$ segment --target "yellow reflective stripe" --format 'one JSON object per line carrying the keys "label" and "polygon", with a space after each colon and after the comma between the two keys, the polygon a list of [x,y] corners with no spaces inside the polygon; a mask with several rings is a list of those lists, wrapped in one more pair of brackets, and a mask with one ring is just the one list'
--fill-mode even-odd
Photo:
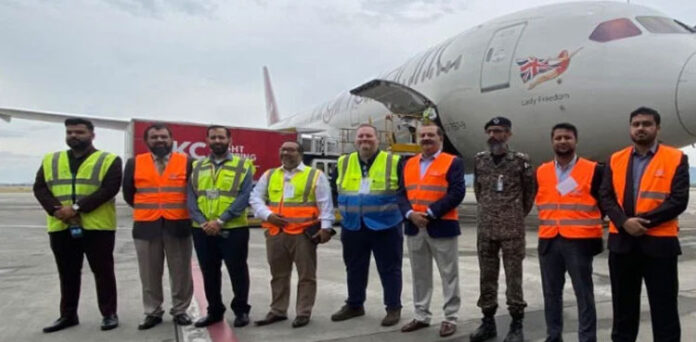
{"label": "yellow reflective stripe", "polygon": [[640,198],[654,199],[663,200],[667,198],[668,194],[668,193],[659,192],[645,191],[641,191],[638,196]]}
{"label": "yellow reflective stripe", "polygon": [[312,168],[307,178],[303,195],[303,201],[304,203],[308,202],[308,199],[311,193],[312,187],[313,187],[315,175],[317,174],[317,170],[313,168]]}
{"label": "yellow reflective stripe", "polygon": [[540,225],[553,226],[593,226],[602,224],[602,219],[563,219],[561,220],[540,220],[539,223]]}
{"label": "yellow reflective stripe", "polygon": [[168,192],[184,192],[186,191],[186,187],[144,187],[142,188],[137,188],[137,192],[140,193],[149,193]]}
{"label": "yellow reflective stripe", "polygon": [[[395,195],[398,193],[394,190],[370,190],[370,193],[365,195]],[[339,190],[338,193],[342,195],[360,195],[359,191],[351,191]]]}
{"label": "yellow reflective stripe", "polygon": [[[238,162],[237,167],[231,170],[235,171],[235,178],[231,189],[236,192],[237,191],[233,189],[238,189],[241,180],[245,175],[243,174],[245,162],[246,162],[246,158],[240,158]],[[223,165],[224,168],[227,165]]]}
{"label": "yellow reflective stripe", "polygon": [[549,203],[543,204],[537,206],[537,210],[567,210],[585,212],[591,212],[599,210],[598,206],[593,205],[577,204],[564,204]]}
{"label": "yellow reflective stripe", "polygon": [[[107,155],[107,153],[103,152],[102,151],[100,155],[92,170],[91,181],[95,184],[100,184],[99,177],[99,175],[105,159]],[[100,153],[101,152],[94,152],[96,153]]]}
{"label": "yellow reflective stripe", "polygon": [[389,204],[382,205],[362,206],[352,206],[340,205],[339,208],[342,212],[343,211],[350,213],[357,213],[361,212],[364,213],[379,212],[386,211],[390,211],[398,209],[398,205],[394,203]]}
{"label": "yellow reflective stripe", "polygon": [[[99,176],[102,166],[107,155],[107,153],[103,152],[93,152],[96,153],[100,153],[100,154],[92,170],[92,173],[88,179],[80,178],[75,178],[75,184],[88,185],[92,185],[97,186],[101,185],[101,181],[99,180]],[[59,179],[59,175],[58,171],[59,165],[59,159],[61,152],[57,152],[53,154],[52,161],[52,179],[46,182],[48,186],[59,185],[72,185],[72,179]]]}
{"label": "yellow reflective stripe", "polygon": [[[217,192],[218,196],[237,197],[239,191],[235,190],[231,190],[227,191],[218,190]],[[207,196],[207,190],[202,190],[198,191],[199,190],[195,191],[197,197],[203,196]]]}
{"label": "yellow reflective stripe", "polygon": [[198,193],[198,179],[200,171],[204,162],[205,161],[201,160],[194,163],[194,167],[192,171],[191,180],[192,185],[194,190],[198,196],[200,196]]}
{"label": "yellow reflective stripe", "polygon": [[387,191],[390,190],[391,184],[392,163],[393,162],[392,153],[388,153],[387,156],[386,166],[385,175],[385,187]]}
{"label": "yellow reflective stripe", "polygon": [[186,209],[186,204],[184,203],[135,203],[134,205],[134,209]]}
{"label": "yellow reflective stripe", "polygon": [[52,181],[58,181],[59,179],[59,175],[58,170],[59,166],[59,162],[60,154],[63,152],[56,152],[53,154],[52,161]]}

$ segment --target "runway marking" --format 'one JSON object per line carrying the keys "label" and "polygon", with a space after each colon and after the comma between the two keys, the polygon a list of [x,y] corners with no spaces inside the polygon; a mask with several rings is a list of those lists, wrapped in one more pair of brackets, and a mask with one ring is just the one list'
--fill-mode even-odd
{"label": "runway marking", "polygon": [[[239,341],[227,322],[224,318],[221,322],[208,326],[207,330],[210,337],[209,341],[218,342],[237,342]],[[201,313],[206,312],[208,304],[207,300],[205,296],[203,277],[198,264],[194,261],[192,261],[192,274],[194,285],[194,295],[198,304],[198,307]]]}

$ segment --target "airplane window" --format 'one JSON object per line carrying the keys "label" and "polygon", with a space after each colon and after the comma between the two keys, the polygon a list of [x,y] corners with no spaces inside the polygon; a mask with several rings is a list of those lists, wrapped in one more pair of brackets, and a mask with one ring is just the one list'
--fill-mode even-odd
{"label": "airplane window", "polygon": [[594,41],[601,42],[607,42],[620,39],[636,36],[641,34],[641,30],[630,20],[626,18],[619,18],[608,21],[599,24],[592,33],[589,38]]}
{"label": "airplane window", "polygon": [[653,33],[692,33],[692,31],[679,23],[675,20],[666,17],[650,16],[639,16],[635,19],[650,32]]}

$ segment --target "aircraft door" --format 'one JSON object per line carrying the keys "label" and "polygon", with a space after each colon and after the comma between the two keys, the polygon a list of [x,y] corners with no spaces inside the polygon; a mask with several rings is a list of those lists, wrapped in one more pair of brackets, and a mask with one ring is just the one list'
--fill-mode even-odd
{"label": "aircraft door", "polygon": [[515,51],[520,37],[526,25],[526,22],[501,28],[494,33],[488,45],[484,55],[481,70],[481,85],[480,83],[481,92],[485,92],[508,88],[510,85],[510,75]]}
{"label": "aircraft door", "polygon": [[[430,99],[416,90],[405,85],[392,81],[380,79],[375,79],[366,83],[351,90],[350,93],[353,95],[372,99],[383,104],[391,113],[412,116],[419,119],[425,110],[429,110],[429,119],[442,128],[442,124],[437,107]],[[444,150],[448,152],[457,154],[457,152],[447,136],[445,134]]]}
{"label": "aircraft door", "polygon": [[696,97],[693,95],[696,94],[696,52],[688,59],[681,73],[677,89],[676,104],[678,116],[681,123],[689,134],[696,136]]}

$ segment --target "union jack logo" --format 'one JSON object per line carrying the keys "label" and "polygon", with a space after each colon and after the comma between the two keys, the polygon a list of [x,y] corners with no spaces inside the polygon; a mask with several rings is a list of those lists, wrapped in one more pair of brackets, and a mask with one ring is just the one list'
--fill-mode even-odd
{"label": "union jack logo", "polygon": [[524,84],[531,80],[539,74],[544,73],[555,68],[555,65],[550,64],[548,58],[544,59],[534,57],[530,57],[525,59],[519,59],[515,62],[520,66],[520,74]]}

